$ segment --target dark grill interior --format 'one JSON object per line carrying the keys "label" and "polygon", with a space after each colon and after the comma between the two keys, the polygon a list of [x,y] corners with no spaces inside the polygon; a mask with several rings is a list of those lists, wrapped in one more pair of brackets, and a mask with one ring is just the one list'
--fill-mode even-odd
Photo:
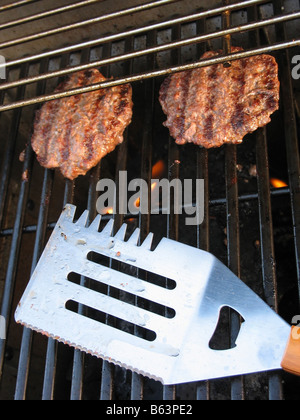
{"label": "dark grill interior", "polygon": [[[203,2],[203,9],[195,2],[169,0],[152,2],[126,1],[126,8],[138,7],[128,15],[102,18],[108,14],[124,10],[124,2],[90,1],[78,8],[74,2],[51,1],[52,9],[71,6],[49,16],[38,16],[24,22],[20,19],[49,9],[49,2],[38,0],[0,6],[0,28],[3,34],[0,51],[7,61],[7,74],[0,87],[0,159],[0,251],[1,259],[0,282],[1,314],[7,321],[7,340],[0,340],[1,382],[0,399],[104,399],[127,400],[218,399],[299,400],[300,379],[282,372],[262,373],[239,377],[168,387],[87,355],[16,325],[13,318],[15,309],[65,203],[75,203],[79,215],[86,209],[90,209],[90,220],[96,216],[97,182],[102,178],[118,179],[119,171],[127,170],[129,179],[141,178],[149,182],[159,161],[159,178],[205,179],[205,221],[199,226],[185,226],[185,215],[132,215],[107,215],[102,218],[102,227],[109,218],[115,217],[115,233],[124,221],[129,225],[128,235],[137,227],[141,228],[141,241],[152,231],[157,244],[164,236],[211,252],[233,271],[289,323],[300,310],[299,250],[300,230],[300,170],[299,159],[300,81],[292,78],[292,58],[300,52],[300,6],[298,0]],[[274,114],[269,125],[246,137],[240,146],[226,146],[208,151],[193,145],[177,146],[162,123],[165,119],[158,100],[159,88],[166,74],[182,68],[199,66],[198,59],[206,49],[224,48],[224,62],[229,61],[228,42],[244,48],[246,56],[253,55],[259,48],[274,55],[279,63],[281,87],[280,110]],[[41,168],[30,146],[35,111],[67,73],[91,64],[108,77],[113,76],[110,84],[118,84],[130,79],[133,87],[133,121],[126,131],[125,142],[86,175],[73,182],[63,179],[59,172]],[[236,314],[226,312],[222,318],[222,328],[216,332],[215,344],[227,347],[237,334],[240,322]],[[99,21],[82,24],[74,32],[74,23],[90,19],[99,16]],[[42,35],[42,31],[70,25],[66,30]],[[239,25],[249,25],[242,33]]]}

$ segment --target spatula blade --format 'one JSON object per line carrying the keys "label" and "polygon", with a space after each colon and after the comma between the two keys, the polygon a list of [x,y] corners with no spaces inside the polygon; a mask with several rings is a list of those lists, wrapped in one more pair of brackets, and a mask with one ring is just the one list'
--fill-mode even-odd
{"label": "spatula blade", "polygon": [[[270,370],[279,368],[291,328],[239,279],[210,253],[164,238],[155,249],[151,251],[152,235],[138,247],[139,231],[135,231],[131,238],[124,240],[126,233],[125,225],[120,229],[116,236],[112,236],[113,225],[112,221],[99,233],[99,219],[87,227],[88,214],[86,213],[74,224],[75,207],[67,204],[58,222],[20,302],[15,314],[16,321],[34,330],[81,350],[167,384],[175,384]],[[208,345],[218,322],[220,310],[225,306],[234,309],[244,319],[234,348],[226,350],[214,350]]]}

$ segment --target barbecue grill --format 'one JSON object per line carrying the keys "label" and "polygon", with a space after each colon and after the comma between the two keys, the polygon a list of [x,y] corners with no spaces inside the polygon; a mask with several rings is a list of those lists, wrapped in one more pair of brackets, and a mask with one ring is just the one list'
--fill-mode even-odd
{"label": "barbecue grill", "polygon": [[[64,205],[68,203],[76,204],[79,213],[88,208],[91,220],[96,216],[97,184],[100,179],[109,178],[117,182],[120,171],[127,171],[128,179],[141,178],[150,183],[154,173],[156,178],[205,179],[205,220],[198,226],[185,226],[184,215],[175,214],[171,201],[171,214],[105,214],[102,223],[114,217],[116,232],[124,221],[128,226],[128,235],[139,226],[142,240],[152,231],[157,244],[163,236],[209,251],[225,263],[289,323],[300,311],[300,170],[298,149],[300,114],[300,74],[295,57],[300,54],[300,0],[188,1],[183,0],[129,1],[124,2],[105,0],[66,1],[24,0],[0,5],[1,56],[0,113],[1,158],[0,189],[0,251],[1,259],[0,282],[1,316],[5,319],[6,339],[0,339],[1,399],[32,399],[173,400],[242,399],[283,400],[299,399],[300,380],[283,372],[264,373],[175,386],[166,386],[86,354],[16,325],[13,319],[13,313]],[[158,101],[158,92],[165,75],[218,62],[228,66],[232,60],[262,53],[274,54],[279,64],[281,88],[280,110],[273,115],[271,124],[245,137],[243,144],[208,150],[193,145],[177,146],[162,123],[165,119]],[[126,131],[124,142],[85,176],[73,181],[63,179],[59,172],[42,168],[36,160],[30,144],[35,111],[46,101],[128,82],[132,82],[134,107],[133,121]],[[66,75],[76,71],[97,67],[109,79],[99,85],[56,94],[52,91]],[[241,322],[236,314],[227,310],[222,314],[213,342],[216,347],[231,348]],[[198,60],[207,49],[221,49],[224,55],[204,61]],[[244,51],[235,55],[230,53],[230,44],[243,47]]]}

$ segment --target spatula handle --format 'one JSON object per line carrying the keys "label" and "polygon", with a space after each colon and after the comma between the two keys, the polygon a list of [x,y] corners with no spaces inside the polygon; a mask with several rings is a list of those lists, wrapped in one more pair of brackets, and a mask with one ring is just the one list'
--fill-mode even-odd
{"label": "spatula handle", "polygon": [[300,376],[300,328],[296,326],[292,326],[291,332],[287,346],[285,352],[281,365],[284,370],[295,375]]}

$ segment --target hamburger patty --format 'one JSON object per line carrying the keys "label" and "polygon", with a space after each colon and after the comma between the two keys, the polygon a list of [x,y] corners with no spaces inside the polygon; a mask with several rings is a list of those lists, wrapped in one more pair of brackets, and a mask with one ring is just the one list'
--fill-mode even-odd
{"label": "hamburger patty", "polygon": [[[123,142],[123,131],[130,124],[132,116],[132,89],[130,84],[123,85],[55,100],[44,104],[41,109],[36,115],[34,126],[34,131],[31,142],[40,164],[47,168],[60,168],[62,175],[72,180],[81,175],[85,175],[90,169],[98,164],[102,157],[114,150],[117,145]],[[59,92],[102,82],[107,79],[97,70],[93,70],[78,72],[72,75],[69,79],[58,86],[55,92]]]}
{"label": "hamburger patty", "polygon": [[[270,115],[279,108],[279,93],[278,66],[275,59],[269,55],[260,55],[231,62],[231,67],[227,68],[220,64],[177,73],[167,77],[161,86],[159,98],[163,111],[168,117],[164,125],[169,128],[170,134],[178,144],[193,143],[207,148],[218,147],[226,143],[234,144],[241,143],[246,134],[254,131],[259,127],[263,127],[271,121]],[[201,58],[206,59],[220,55],[221,51],[215,52],[211,51],[205,53]],[[231,52],[242,51],[240,47],[233,47]]]}

